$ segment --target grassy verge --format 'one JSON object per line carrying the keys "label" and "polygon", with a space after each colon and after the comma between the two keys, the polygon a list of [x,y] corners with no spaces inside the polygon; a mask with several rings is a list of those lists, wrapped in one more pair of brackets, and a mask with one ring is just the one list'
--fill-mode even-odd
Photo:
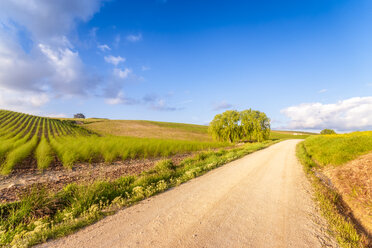
{"label": "grassy verge", "polygon": [[305,140],[305,144],[308,154],[311,154],[314,161],[316,161],[319,166],[323,167],[329,165],[341,165],[358,157],[359,156],[372,151],[372,131],[367,131],[363,132],[354,132],[345,134],[331,135],[319,135],[310,137]]}
{"label": "grassy verge", "polygon": [[312,184],[314,191],[314,196],[320,208],[322,215],[324,216],[328,223],[333,236],[334,236],[341,247],[349,248],[360,247],[368,247],[367,244],[366,238],[361,235],[357,230],[351,219],[343,214],[344,210],[342,200],[339,194],[325,185],[315,174],[315,168],[319,167],[308,153],[303,142],[300,142],[297,147],[297,156],[302,164],[307,175]]}
{"label": "grassy verge", "polygon": [[117,209],[129,206],[139,201],[183,183],[231,161],[235,160],[255,151],[265,148],[278,141],[268,141],[260,143],[247,144],[241,147],[230,150],[203,152],[184,160],[177,166],[169,160],[160,161],[153,169],[144,172],[138,176],[125,176],[113,181],[102,181],[89,185],[70,184],[58,193],[50,193],[45,189],[35,189],[19,202],[0,205],[0,246],[27,247],[44,242],[49,239],[65,236],[110,214],[114,214]]}

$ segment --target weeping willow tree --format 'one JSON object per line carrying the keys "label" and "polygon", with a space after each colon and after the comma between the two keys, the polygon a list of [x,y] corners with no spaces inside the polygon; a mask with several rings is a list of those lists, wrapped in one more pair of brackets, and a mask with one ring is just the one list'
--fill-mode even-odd
{"label": "weeping willow tree", "polygon": [[213,138],[219,141],[225,141],[234,142],[240,139],[241,137],[240,114],[238,111],[232,110],[228,110],[230,111],[225,111],[224,113],[216,115],[213,120],[210,124],[209,127],[209,131],[212,135]]}
{"label": "weeping willow tree", "polygon": [[256,141],[260,142],[269,138],[270,134],[270,120],[265,113],[255,110],[249,109],[240,112],[233,110],[225,111],[224,113],[216,115],[212,121],[209,126],[209,131],[214,139],[220,141],[225,141],[234,142],[242,140],[251,141]]}

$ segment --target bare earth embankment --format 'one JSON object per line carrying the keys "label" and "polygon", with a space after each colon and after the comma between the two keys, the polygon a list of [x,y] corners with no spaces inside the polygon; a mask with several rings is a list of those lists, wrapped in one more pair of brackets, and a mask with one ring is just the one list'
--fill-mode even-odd
{"label": "bare earth embankment", "polygon": [[295,155],[295,148],[298,141],[288,140],[230,163],[212,171],[207,174],[166,192],[141,202],[80,231],[67,237],[41,245],[40,247],[189,247],[338,247],[328,235],[325,224],[322,218],[318,215],[317,210],[311,198],[311,188]]}

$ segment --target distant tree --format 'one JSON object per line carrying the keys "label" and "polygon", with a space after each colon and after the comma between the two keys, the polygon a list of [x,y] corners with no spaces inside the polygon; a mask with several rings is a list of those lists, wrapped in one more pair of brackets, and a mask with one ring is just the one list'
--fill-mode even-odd
{"label": "distant tree", "polygon": [[81,113],[78,113],[74,115],[74,118],[79,119],[85,119],[85,115]]}
{"label": "distant tree", "polygon": [[240,112],[233,110],[225,111],[224,113],[216,115],[213,120],[209,126],[209,131],[214,139],[221,141],[226,141],[233,142],[241,140],[258,141],[260,142],[264,140],[269,138],[270,134],[270,120],[265,113],[249,109]]}
{"label": "distant tree", "polygon": [[336,134],[336,132],[332,129],[324,129],[319,133],[323,135],[330,134]]}

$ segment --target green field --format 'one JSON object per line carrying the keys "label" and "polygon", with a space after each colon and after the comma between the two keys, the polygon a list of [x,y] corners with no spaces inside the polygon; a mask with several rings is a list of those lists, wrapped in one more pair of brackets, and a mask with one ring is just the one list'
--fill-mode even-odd
{"label": "green field", "polygon": [[150,121],[134,120],[118,120],[96,119],[85,119],[82,125],[86,128],[102,135],[125,136],[130,137],[147,138],[170,139],[182,140],[197,141],[205,141],[209,142],[213,140],[208,133],[208,126],[189,124],[175,123]]}
{"label": "green field", "polygon": [[[222,147],[228,145],[220,142],[213,142],[209,139],[190,139],[152,138],[128,137],[115,136],[111,135],[102,136],[71,121],[67,120],[59,120],[35,116],[4,110],[0,110],[0,168],[2,174],[8,174],[17,167],[22,167],[24,163],[28,163],[35,159],[37,163],[37,167],[41,170],[48,168],[55,158],[59,161],[66,167],[70,168],[75,164],[79,162],[97,162],[102,161],[109,162],[136,158],[167,157],[179,153],[183,153],[212,148]],[[200,131],[187,131],[192,133],[187,136],[200,135]],[[93,119],[92,123],[101,123],[102,119]],[[187,129],[187,125],[179,124],[183,129]]]}
{"label": "green field", "polygon": [[69,136],[86,136],[90,135],[90,132],[82,128],[67,121],[63,121],[40,117],[25,114],[2,110],[0,110],[0,154],[1,174],[9,174],[17,165],[21,165],[23,161],[28,159],[33,155],[37,162],[37,166],[41,169],[48,167],[53,159],[53,153],[51,143],[57,142],[58,137]]}
{"label": "green field", "polygon": [[346,134],[330,135],[324,135],[312,136],[305,140],[304,144],[306,148],[307,153],[311,155],[313,160],[315,160],[320,166],[333,165],[340,165],[345,163],[356,158],[361,155],[366,153],[372,150],[372,131],[368,131],[364,132],[355,132]]}
{"label": "green field", "polygon": [[317,134],[313,133],[296,131],[284,131],[272,130],[271,132],[270,139],[276,140],[279,139],[305,139],[310,136],[315,135]]}

